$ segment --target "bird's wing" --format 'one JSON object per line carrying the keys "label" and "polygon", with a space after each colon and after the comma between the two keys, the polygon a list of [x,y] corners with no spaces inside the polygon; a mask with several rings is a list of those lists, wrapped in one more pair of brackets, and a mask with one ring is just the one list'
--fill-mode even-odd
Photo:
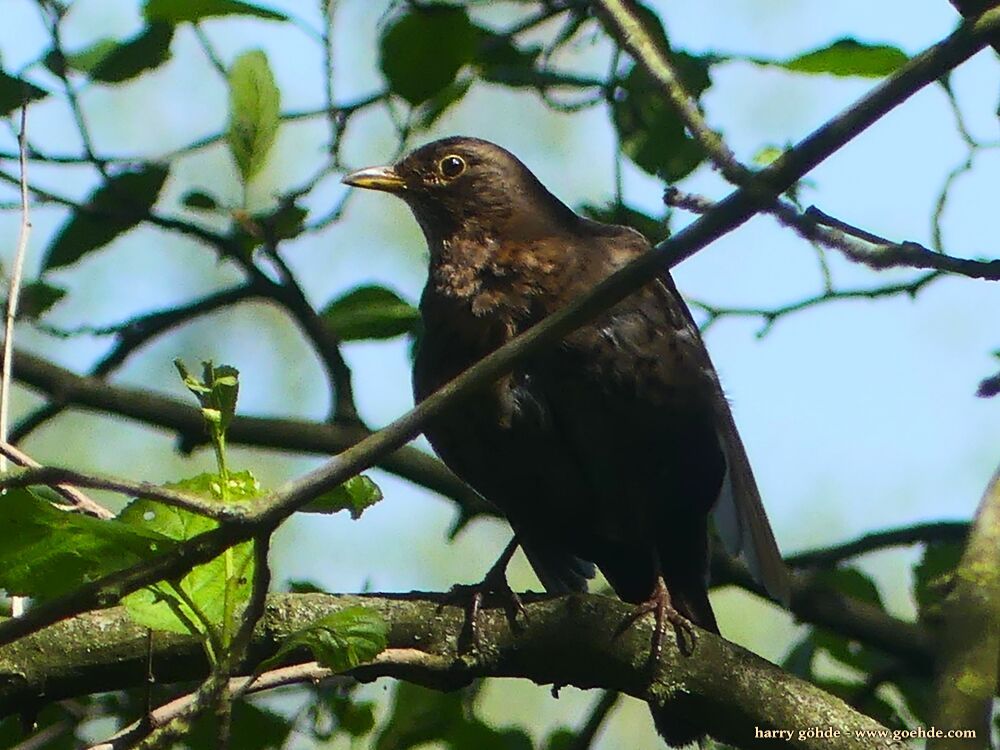
{"label": "bird's wing", "polygon": [[692,355],[700,361],[701,368],[709,377],[714,393],[712,400],[719,436],[726,458],[727,468],[719,498],[713,510],[716,527],[728,552],[744,561],[756,580],[761,583],[772,597],[786,605],[790,598],[789,578],[770,526],[745,448],[736,426],[730,406],[715,372],[695,321],[668,273],[664,273],[658,279],[666,304],[676,308],[682,315],[687,334],[685,339],[696,343]]}

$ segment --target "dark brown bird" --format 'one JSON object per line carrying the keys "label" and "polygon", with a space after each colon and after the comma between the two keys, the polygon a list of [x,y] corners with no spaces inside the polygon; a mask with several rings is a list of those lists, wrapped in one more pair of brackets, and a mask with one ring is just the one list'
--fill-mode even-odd
{"label": "dark brown bird", "polygon": [[[684,626],[683,618],[713,632],[719,632],[706,592],[709,513],[715,506],[717,527],[731,551],[742,556],[775,597],[788,597],[785,573],[731,412],[695,322],[666,271],[601,316],[518,365],[512,373],[430,423],[425,434],[447,465],[503,512],[545,589],[554,593],[585,590],[595,563],[621,598],[657,615],[653,652],[657,654],[665,621]],[[629,261],[650,250],[650,244],[633,229],[595,222],[579,216],[549,192],[517,158],[496,144],[465,137],[440,140],[417,149],[393,166],[362,169],[343,178],[347,184],[394,193],[408,203],[422,229],[430,250],[430,274],[420,302],[425,331],[414,366],[414,393],[419,402],[483,357],[583,293]]]}

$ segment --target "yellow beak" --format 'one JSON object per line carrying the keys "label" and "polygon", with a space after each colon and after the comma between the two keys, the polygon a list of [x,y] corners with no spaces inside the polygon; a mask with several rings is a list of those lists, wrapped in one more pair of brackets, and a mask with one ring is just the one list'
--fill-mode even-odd
{"label": "yellow beak", "polygon": [[341,179],[344,184],[367,189],[378,190],[393,193],[397,193],[405,190],[406,184],[402,177],[390,166],[379,166],[361,169],[346,175]]}

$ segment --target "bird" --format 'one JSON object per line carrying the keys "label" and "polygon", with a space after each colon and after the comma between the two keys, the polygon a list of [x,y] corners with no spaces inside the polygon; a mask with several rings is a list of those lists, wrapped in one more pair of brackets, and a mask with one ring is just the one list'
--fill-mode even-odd
{"label": "bird", "polygon": [[[510,373],[471,394],[426,424],[425,434],[444,463],[502,513],[513,529],[514,539],[485,580],[495,585],[518,544],[548,593],[584,592],[597,567],[620,599],[637,605],[632,619],[651,612],[656,619],[650,656],[658,658],[667,622],[693,635],[690,625],[720,633],[707,593],[710,515],[729,552],[740,556],[773,597],[787,600],[788,580],[733,414],[693,317],[666,269],[598,317],[518,363]],[[464,136],[436,140],[414,150],[391,165],[360,169],[342,178],[347,185],[391,193],[409,205],[429,248],[429,275],[419,303],[423,329],[413,368],[414,397],[419,402],[493,351],[580,296],[625,264],[652,250],[650,244],[638,231],[581,217],[547,189],[517,157],[496,143]]]}

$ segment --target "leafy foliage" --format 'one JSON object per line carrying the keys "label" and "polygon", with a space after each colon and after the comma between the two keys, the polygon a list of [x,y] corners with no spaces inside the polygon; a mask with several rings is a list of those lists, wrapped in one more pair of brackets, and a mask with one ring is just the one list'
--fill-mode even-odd
{"label": "leafy foliage", "polygon": [[152,23],[131,39],[121,42],[110,39],[101,39],[82,51],[61,58],[54,50],[45,57],[46,66],[58,74],[63,65],[88,75],[92,80],[108,83],[121,83],[132,79],[150,70],[154,70],[169,59],[174,27],[166,23]]}
{"label": "leafy foliage", "polygon": [[841,76],[882,77],[891,74],[908,61],[907,55],[894,46],[865,44],[850,38],[843,38],[826,47],[807,52],[783,62],[773,63],[796,72],[818,74],[822,73]]}
{"label": "leafy foliage", "polygon": [[172,539],[154,528],[138,527],[116,521],[102,521],[91,517],[56,509],[52,504],[26,490],[16,489],[7,492],[0,503],[0,526],[4,531],[4,542],[0,547],[0,585],[7,593],[44,599],[57,596],[110,573],[123,569],[168,550],[173,544]]}
{"label": "leafy foliage", "polygon": [[432,98],[451,84],[462,67],[472,61],[479,35],[464,9],[447,5],[414,6],[387,26],[380,43],[380,66],[392,91],[413,105],[418,105]]}
{"label": "leafy foliage", "polygon": [[359,475],[352,478],[330,491],[321,495],[302,508],[302,512],[330,514],[344,510],[348,510],[353,519],[358,520],[365,510],[381,500],[383,496],[381,490],[368,476]]}
{"label": "leafy foliage", "polygon": [[280,92],[277,87],[265,54],[260,50],[243,53],[235,60],[229,72],[230,105],[227,141],[232,155],[245,184],[249,182],[265,164],[269,152],[275,140],[280,123]]}
{"label": "leafy foliage", "polygon": [[159,21],[174,24],[185,22],[196,22],[207,18],[228,15],[240,15],[251,16],[266,20],[285,21],[289,18],[283,13],[238,0],[146,0],[142,13],[148,22]]}
{"label": "leafy foliage", "polygon": [[264,670],[279,663],[295,650],[307,649],[320,664],[338,672],[345,671],[371,660],[387,646],[388,625],[377,611],[362,607],[349,607],[323,617],[306,627],[290,635],[282,644],[276,654],[261,665]]}
{"label": "leafy foliage", "polygon": [[9,75],[0,69],[0,115],[5,116],[27,103],[41,99],[48,95],[47,91],[21,78]]}
{"label": "leafy foliage", "polygon": [[156,201],[168,175],[167,166],[148,164],[135,171],[125,171],[113,176],[91,194],[81,207],[73,212],[47,250],[42,266],[45,271],[72,265],[89,253],[102,247],[140,224],[148,215]]}
{"label": "leafy foliage", "polygon": [[[331,123],[328,147],[314,154],[319,170],[302,184],[282,184],[264,206],[227,206],[221,186],[182,184],[178,225],[194,236],[217,229],[222,261],[256,262],[255,249],[272,257],[317,227],[306,224],[310,211],[325,212],[326,195],[311,191],[344,166],[341,137],[347,132],[377,142],[364,128],[381,118],[395,129],[399,145],[423,140],[452,124],[444,117],[469,95],[516,90],[566,114],[591,105],[605,106],[625,156],[642,171],[670,182],[684,179],[705,162],[705,155],[650,77],[626,55],[610,57],[607,68],[575,67],[590,48],[612,47],[583,5],[524,3],[503,12],[526,11],[520,23],[540,15],[521,31],[500,27],[506,17],[482,4],[400,3],[378,27],[378,66],[389,92],[332,113],[297,111],[285,119],[325,118]],[[101,184],[73,208],[44,255],[42,271],[65,269],[141,225],[166,192],[163,211],[177,208],[164,188],[173,164],[157,164],[149,154],[187,155],[221,140],[228,149],[246,188],[266,165],[282,123],[281,94],[265,53],[254,49],[237,54],[228,71],[229,116],[221,139],[209,134],[174,151],[103,148],[102,138],[95,139]],[[114,520],[104,522],[58,509],[39,494],[13,489],[0,498],[0,588],[45,600],[175,548],[177,544],[218,527],[212,519],[146,499],[136,499]],[[81,95],[88,115],[90,91],[116,96],[137,78],[164,67],[180,24],[212,25],[219,18],[281,22],[321,39],[310,18],[294,18],[259,4],[237,0],[136,0],[144,23],[129,39],[102,38],[74,51],[39,50],[31,64],[0,73],[0,115],[12,114],[26,101],[66,105],[66,87]],[[533,745],[526,731],[494,727],[476,712],[475,689],[444,695],[405,683],[397,687],[388,715],[343,689],[305,688],[309,701],[295,729],[324,743],[346,733],[355,744],[388,750],[433,743],[443,747],[525,750]],[[933,685],[924,674],[843,633],[811,626],[787,654],[784,668],[818,684],[892,726],[928,721],[934,702]],[[232,548],[177,580],[161,582],[126,598],[129,613],[147,627],[202,637],[214,660],[222,653],[250,595],[255,560],[250,542]],[[899,48],[847,38],[782,59],[748,58],[672,47],[658,15],[647,6],[636,5],[643,22],[680,72],[684,84],[697,101],[712,90],[714,72],[734,60],[772,66],[792,75],[889,76],[909,59]],[[221,503],[246,502],[261,495],[251,472],[230,472],[225,465],[225,433],[235,414],[239,384],[236,369],[205,363],[197,376],[180,367],[186,386],[196,395],[217,455],[220,470],[168,485]],[[317,312],[342,342],[419,336],[419,311],[395,292],[382,286],[361,286],[329,302]],[[288,638],[276,660],[303,648],[334,669],[343,671],[373,658],[385,647],[387,626],[376,611],[357,608],[326,617]],[[921,623],[935,625],[962,548],[938,543],[927,548],[914,570],[914,595]],[[241,700],[234,705],[232,747],[280,747],[292,734],[291,719]],[[355,518],[383,496],[376,484],[361,474],[315,500],[303,510],[320,513],[348,512]],[[591,204],[580,207],[590,218],[632,226],[654,242],[669,234],[668,220],[626,203]],[[884,611],[881,591],[862,570],[846,566],[817,573],[813,580],[837,594]],[[21,318],[36,319],[76,288],[71,277],[62,287],[39,279],[22,288]],[[49,152],[45,127],[30,138],[42,168],[60,176],[61,162],[81,163],[78,138]],[[106,716],[133,717],[145,711],[144,699],[118,695],[76,700]],[[217,737],[211,720],[201,720],[183,741],[188,747],[213,747]],[[539,745],[554,750],[575,746],[576,733],[561,727]],[[77,720],[49,705],[37,716],[41,729]],[[14,745],[23,738],[10,720],[0,726],[0,746]],[[115,330],[121,343],[141,339],[142,323]],[[769,145],[757,150],[755,164],[769,164],[782,150]],[[341,105],[343,70],[337,49],[335,102]],[[1000,392],[1000,375],[982,381],[982,396]],[[71,731],[45,745],[56,748],[78,745]],[[378,113],[358,127],[354,115],[363,110]],[[580,96],[580,103],[563,104],[562,94]],[[301,583],[292,589],[303,593],[317,588]]]}
{"label": "leafy foliage", "polygon": [[[129,595],[124,601],[129,614],[138,622],[153,629],[204,636],[224,627],[229,592],[235,594],[237,604],[247,602],[251,591],[254,565],[253,542],[245,542],[230,549],[207,563],[197,566],[177,582],[162,582]],[[181,509],[150,500],[138,499],[129,504],[118,517],[122,522],[138,529],[154,532],[167,540],[184,541],[216,528],[219,524],[212,519]],[[220,475],[206,473],[166,486],[208,499],[222,500],[224,494],[233,502],[249,500],[259,495],[259,485],[250,472],[230,473],[227,483]]]}
{"label": "leafy foliage", "polygon": [[[640,168],[669,182],[676,182],[691,173],[705,158],[704,149],[687,133],[683,122],[644,69],[635,64],[621,82],[612,105],[612,117],[619,134],[623,152]],[[710,86],[709,65],[705,60],[683,53],[672,53],[673,60],[688,91],[697,97]]]}
{"label": "leafy foliage", "polygon": [[328,304],[320,313],[341,341],[368,339],[386,339],[415,331],[420,318],[418,310],[406,302],[396,293],[383,287],[373,286],[363,286],[355,289]]}
{"label": "leafy foliage", "polygon": [[375,750],[405,750],[435,740],[451,750],[461,750],[474,747],[484,750],[532,750],[532,741],[522,729],[495,729],[474,714],[469,705],[476,693],[468,691],[443,694],[423,687],[400,681],[397,687],[390,716],[380,730],[374,745]]}

